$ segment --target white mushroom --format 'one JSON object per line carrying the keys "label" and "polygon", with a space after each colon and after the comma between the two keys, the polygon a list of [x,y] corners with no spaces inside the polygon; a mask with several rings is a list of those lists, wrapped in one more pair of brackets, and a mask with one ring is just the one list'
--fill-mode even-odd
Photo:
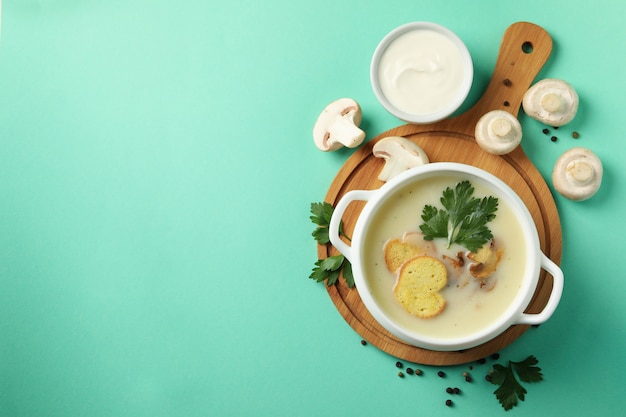
{"label": "white mushroom", "polygon": [[547,125],[556,127],[564,125],[570,122],[576,114],[578,109],[579,99],[577,94],[573,87],[565,81],[557,79],[544,79],[531,86],[524,95],[522,103],[524,111],[531,117]]}
{"label": "white mushroom", "polygon": [[582,201],[591,198],[598,190],[602,182],[603,168],[600,159],[589,149],[582,147],[575,147],[562,154],[557,161],[554,167],[552,175],[553,185],[558,192],[567,198],[576,201]]}
{"label": "white mushroom", "polygon": [[516,148],[520,143],[522,138],[522,128],[517,118],[510,113],[503,110],[493,110],[482,116],[477,123],[475,129],[475,138],[478,144],[483,150],[496,155],[502,155],[510,152]]}
{"label": "white mushroom", "polygon": [[313,128],[313,136],[316,146],[323,151],[334,151],[344,146],[349,148],[353,148],[361,144],[365,138],[365,133],[359,128],[362,118],[362,114],[360,106],[355,100],[348,98],[342,98],[330,103],[319,116]]}
{"label": "white mushroom", "polygon": [[385,164],[378,177],[380,181],[387,181],[396,175],[411,168],[429,163],[429,159],[423,149],[413,142],[403,137],[395,136],[389,136],[378,141],[373,148],[373,154],[374,156],[385,160]]}

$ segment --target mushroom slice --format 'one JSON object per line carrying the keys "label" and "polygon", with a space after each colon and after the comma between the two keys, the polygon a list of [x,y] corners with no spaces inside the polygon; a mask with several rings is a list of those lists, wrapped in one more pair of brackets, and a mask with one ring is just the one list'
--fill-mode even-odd
{"label": "mushroom slice", "polygon": [[466,256],[473,261],[469,268],[471,275],[480,280],[488,278],[496,269],[502,257],[503,249],[495,247],[495,243],[492,239],[491,242],[486,244],[475,253],[471,252]]}
{"label": "mushroom slice", "polygon": [[577,94],[573,87],[563,80],[550,78],[539,81],[528,89],[523,98],[522,105],[525,112],[531,117],[548,125],[557,127],[569,123],[574,117],[578,109],[579,99]]}
{"label": "mushroom slice", "polygon": [[333,151],[339,149],[344,146],[350,148],[356,147],[362,143],[366,135],[359,127],[362,119],[362,112],[360,106],[355,100],[348,98],[341,98],[330,103],[319,116],[313,128],[313,136],[316,146],[323,151]]}
{"label": "mushroom slice", "polygon": [[583,147],[576,147],[567,151],[560,156],[555,164],[552,175],[553,184],[556,190],[566,198],[576,201],[582,201],[590,198],[595,195],[601,185],[603,173],[603,166],[598,156],[588,149]]}
{"label": "mushroom slice", "polygon": [[429,163],[429,159],[423,149],[408,139],[397,136],[389,136],[378,141],[373,148],[373,154],[374,156],[385,160],[385,165],[377,178],[382,181],[387,181],[398,174],[411,168]]}
{"label": "mushroom slice", "polygon": [[477,123],[475,129],[475,137],[478,144],[482,149],[492,154],[501,155],[511,152],[520,144],[522,137],[522,128],[520,123],[517,118],[507,111],[501,110],[493,110],[482,116]]}
{"label": "mushroom slice", "polygon": [[449,284],[454,286],[457,288],[462,288],[469,284],[470,280],[470,275],[468,272],[468,268],[466,268],[465,253],[461,251],[454,256],[449,256],[445,254],[442,254],[442,259],[448,271]]}

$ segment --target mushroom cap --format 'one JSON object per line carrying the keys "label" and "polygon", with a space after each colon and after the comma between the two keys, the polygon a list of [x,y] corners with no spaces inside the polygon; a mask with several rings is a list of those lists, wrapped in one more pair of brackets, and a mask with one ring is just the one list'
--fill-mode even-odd
{"label": "mushroom cap", "polygon": [[522,105],[525,112],[531,117],[547,125],[554,126],[561,126],[570,122],[575,116],[578,110],[579,98],[573,87],[568,83],[559,79],[550,78],[541,80],[529,88],[526,92],[523,98]]}
{"label": "mushroom cap", "polygon": [[601,185],[603,173],[603,167],[601,162],[597,155],[587,148],[581,147],[575,147],[563,153],[558,159],[555,164],[552,175],[553,184],[556,190],[566,198],[576,201],[582,201],[590,198],[595,195]]}
{"label": "mushroom cap", "polygon": [[385,165],[377,178],[382,181],[387,181],[396,175],[411,168],[429,163],[429,159],[427,155],[421,147],[410,140],[399,136],[389,136],[378,141],[373,148],[373,155],[378,158],[385,159]]}
{"label": "mushroom cap", "polygon": [[507,111],[501,110],[493,110],[482,116],[477,123],[475,129],[475,138],[477,143],[483,150],[496,155],[502,155],[510,152],[516,148],[520,143],[522,138],[522,128],[520,123],[517,118]]}
{"label": "mushroom cap", "polygon": [[361,144],[365,138],[365,133],[357,127],[361,125],[362,113],[360,105],[353,99],[349,98],[341,98],[328,104],[318,117],[313,129],[313,138],[316,146],[323,151],[334,151],[344,146],[349,147],[355,147]]}

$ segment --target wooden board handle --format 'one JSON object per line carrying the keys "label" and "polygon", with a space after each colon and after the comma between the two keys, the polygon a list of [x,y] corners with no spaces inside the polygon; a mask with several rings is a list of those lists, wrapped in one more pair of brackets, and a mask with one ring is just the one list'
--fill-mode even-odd
{"label": "wooden board handle", "polygon": [[454,121],[454,126],[464,126],[472,130],[465,133],[473,135],[473,127],[483,114],[489,111],[498,109],[507,111],[517,117],[525,93],[531,85],[552,52],[552,40],[549,34],[542,28],[534,24],[526,22],[518,22],[508,27],[503,36],[493,74],[486,90],[481,99],[471,108]]}

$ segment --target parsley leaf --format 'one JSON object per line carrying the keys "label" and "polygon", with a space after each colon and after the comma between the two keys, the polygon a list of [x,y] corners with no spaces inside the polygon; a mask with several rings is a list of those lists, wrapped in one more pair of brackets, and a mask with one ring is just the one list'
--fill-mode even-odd
{"label": "parsley leaf", "polygon": [[342,272],[344,279],[346,282],[349,288],[353,288],[355,285],[354,280],[351,263],[346,259],[344,262]]}
{"label": "parsley leaf", "polygon": [[541,381],[543,378],[540,367],[534,366],[539,362],[534,356],[530,356],[524,360],[519,362],[509,361],[508,366],[503,366],[499,364],[494,365],[490,380],[491,383],[500,386],[494,392],[499,402],[505,410],[509,410],[518,405],[518,399],[523,402],[527,391],[520,383],[516,377],[516,374],[522,382],[532,383]]}
{"label": "parsley leaf", "polygon": [[538,365],[538,361],[534,356],[530,356],[521,362],[511,362],[516,371],[521,381],[529,383],[542,381],[543,375],[541,372],[541,368],[533,365]]}
{"label": "parsley leaf", "polygon": [[[311,211],[312,215],[310,217],[311,221],[319,226],[312,232],[312,235],[319,244],[324,245],[330,243],[328,229],[334,209],[332,205],[326,202],[321,202],[317,203],[311,203]],[[347,237],[344,232],[343,227],[343,222],[340,222],[339,231],[340,236]]]}
{"label": "parsley leaf", "polygon": [[426,205],[423,209],[421,217],[424,222],[420,227],[425,240],[432,240],[436,238],[447,238],[449,248],[454,243],[461,244],[469,250],[475,252],[494,236],[486,224],[495,218],[498,205],[498,199],[492,196],[481,198],[473,197],[474,189],[468,180],[457,183],[454,189],[448,187],[444,190],[440,201],[444,209],[437,208],[431,205]]}
{"label": "parsley leaf", "polygon": [[332,217],[333,209],[332,205],[326,202],[320,202],[316,203],[311,203],[311,211],[312,215],[310,217],[313,223],[322,226],[328,226]]}
{"label": "parsley leaf", "polygon": [[[338,255],[334,256],[330,256],[324,259],[319,259],[315,262],[315,266],[310,274],[309,278],[319,282],[326,281],[327,286],[335,285],[342,275],[349,288],[354,287],[354,281],[351,264],[343,255]],[[333,206],[327,202],[311,203],[311,221],[318,226],[312,233],[312,235],[319,245],[326,245],[330,244],[328,227],[334,210]],[[343,223],[340,223],[339,234],[349,240],[343,229]]]}

